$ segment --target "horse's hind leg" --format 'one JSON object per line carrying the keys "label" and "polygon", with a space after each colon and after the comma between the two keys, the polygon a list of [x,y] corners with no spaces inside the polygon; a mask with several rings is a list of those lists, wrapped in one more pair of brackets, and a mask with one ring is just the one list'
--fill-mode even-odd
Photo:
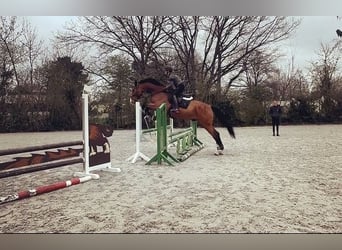
{"label": "horse's hind leg", "polygon": [[204,127],[209,133],[212,136],[216,143],[217,147],[217,152],[216,150],[215,155],[222,155],[223,153],[224,146],[221,140],[220,135],[220,134],[214,127],[210,126],[211,127]]}
{"label": "horse's hind leg", "polygon": [[221,140],[219,132],[216,130],[213,123],[214,119],[214,115],[212,110],[209,105],[205,106],[208,108],[204,109],[198,109],[197,112],[197,120],[199,124],[199,125],[206,129],[211,136],[212,136],[215,141],[217,146],[217,150],[215,153],[215,155],[220,155],[224,154],[222,152],[224,148],[224,146]]}
{"label": "horse's hind leg", "polygon": [[212,135],[215,141],[216,141],[217,147],[217,152],[216,150],[215,155],[223,155],[223,152],[224,146],[221,140],[219,132],[215,129],[213,129],[213,133]]}

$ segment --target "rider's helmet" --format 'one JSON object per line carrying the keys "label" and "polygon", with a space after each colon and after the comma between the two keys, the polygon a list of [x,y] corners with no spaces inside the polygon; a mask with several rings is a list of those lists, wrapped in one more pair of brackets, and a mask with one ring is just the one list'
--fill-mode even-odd
{"label": "rider's helmet", "polygon": [[174,84],[172,85],[177,86],[180,82],[180,78],[176,75],[172,75],[168,80],[168,82]]}

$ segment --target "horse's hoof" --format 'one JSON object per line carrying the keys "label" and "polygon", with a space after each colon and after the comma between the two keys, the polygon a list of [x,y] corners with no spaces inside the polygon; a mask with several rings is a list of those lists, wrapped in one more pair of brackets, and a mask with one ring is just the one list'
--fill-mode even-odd
{"label": "horse's hoof", "polygon": [[221,150],[217,150],[215,153],[216,156],[223,155],[223,151]]}

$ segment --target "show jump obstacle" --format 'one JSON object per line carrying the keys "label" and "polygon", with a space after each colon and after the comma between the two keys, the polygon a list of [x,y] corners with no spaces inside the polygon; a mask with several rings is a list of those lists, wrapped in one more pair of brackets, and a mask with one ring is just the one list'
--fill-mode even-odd
{"label": "show jump obstacle", "polygon": [[[0,156],[14,155],[16,154],[31,153],[31,156],[25,157],[15,157],[14,160],[0,163],[0,178],[3,178],[38,171],[79,163],[83,163],[83,171],[74,173],[75,178],[67,181],[63,181],[10,195],[4,197],[0,197],[0,204],[16,200],[21,199],[67,187],[88,181],[92,179],[99,179],[99,175],[91,172],[98,170],[103,170],[113,172],[120,172],[121,168],[113,168],[111,165],[110,150],[95,153],[90,155],[90,148],[98,147],[95,145],[90,145],[89,130],[88,103],[88,94],[82,94],[82,128],[83,140],[79,141],[51,144],[12,149],[0,150]],[[90,125],[92,129],[96,129],[97,135],[101,134],[101,125]]]}
{"label": "show jump obstacle", "polygon": [[[173,165],[173,162],[177,162],[184,161],[196,152],[200,150],[204,147],[203,143],[197,138],[197,122],[191,121],[190,127],[180,131],[175,132],[172,128],[168,134],[169,126],[167,123],[167,114],[166,105],[162,104],[156,111],[156,128],[155,128],[157,135],[157,154],[150,159],[140,152],[140,139],[143,132],[141,128],[141,107],[139,102],[136,102],[136,153],[128,159],[134,164],[139,157],[148,162],[146,164],[148,165],[154,162],[161,164],[165,162],[170,165]],[[176,144],[176,156],[172,155],[168,150],[168,146],[171,144]]]}
{"label": "show jump obstacle", "polygon": [[99,178],[98,175],[93,176],[95,175],[90,172],[97,170],[103,170],[111,172],[121,172],[121,168],[113,168],[111,165],[110,150],[107,152],[98,152],[94,155],[90,155],[90,148],[89,141],[90,143],[89,132],[89,124],[88,101],[88,95],[83,93],[82,98],[82,107],[83,111],[82,126],[84,147],[83,154],[83,162],[84,168],[83,166],[84,172],[77,172],[73,175],[80,177],[91,175],[94,178]]}
{"label": "show jump obstacle", "polygon": [[[132,163],[134,163],[139,159],[146,161],[150,161],[150,158],[143,153],[142,154],[140,146],[142,139],[143,137],[144,139],[144,135],[148,134],[157,133],[158,128],[157,127],[157,121],[155,121],[155,127],[153,128],[142,129],[142,108],[140,102],[135,102],[135,114],[136,120],[135,118],[136,126],[136,132],[135,136],[136,142],[136,152],[126,160]],[[173,119],[170,119],[170,125],[167,125],[167,128],[172,134],[173,130]],[[145,123],[146,121],[144,117]]]}
{"label": "show jump obstacle", "polygon": [[[203,143],[197,138],[197,124],[195,121],[191,121],[191,127],[187,129],[178,132],[174,132],[168,135],[167,132],[167,114],[166,105],[162,104],[156,111],[157,123],[157,154],[149,160],[146,164],[148,165],[154,162],[160,163],[165,162],[170,165],[174,164],[171,162],[175,162],[184,161],[196,152],[200,150],[204,147]],[[174,156],[168,152],[168,143],[177,143],[177,154],[178,155]]]}

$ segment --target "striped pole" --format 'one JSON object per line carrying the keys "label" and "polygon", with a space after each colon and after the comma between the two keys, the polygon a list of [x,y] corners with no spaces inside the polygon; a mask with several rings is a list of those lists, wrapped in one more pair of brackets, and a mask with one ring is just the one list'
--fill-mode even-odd
{"label": "striped pole", "polygon": [[27,190],[25,191],[21,191],[15,194],[10,195],[2,197],[0,197],[0,205],[9,202],[22,199],[27,198],[41,194],[46,193],[53,191],[82,183],[90,180],[93,178],[90,176],[86,176],[78,178],[73,178],[70,180],[58,182],[50,185],[41,186],[34,189]]}

